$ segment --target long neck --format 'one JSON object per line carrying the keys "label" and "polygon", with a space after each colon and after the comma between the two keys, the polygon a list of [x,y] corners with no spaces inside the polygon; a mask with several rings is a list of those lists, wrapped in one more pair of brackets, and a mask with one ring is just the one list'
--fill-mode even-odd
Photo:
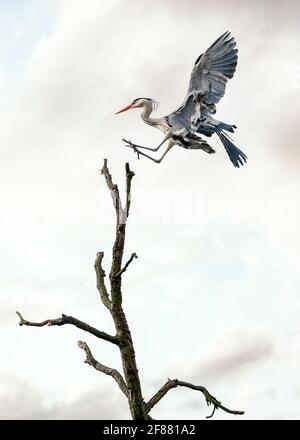
{"label": "long neck", "polygon": [[148,124],[153,126],[157,125],[157,119],[151,118],[150,119],[150,115],[152,112],[153,111],[151,103],[147,102],[145,102],[143,106],[141,116],[144,121]]}

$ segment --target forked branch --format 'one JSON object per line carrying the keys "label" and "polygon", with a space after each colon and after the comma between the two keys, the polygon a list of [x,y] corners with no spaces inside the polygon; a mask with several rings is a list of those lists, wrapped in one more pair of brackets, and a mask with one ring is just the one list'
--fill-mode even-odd
{"label": "forked branch", "polygon": [[127,219],[129,215],[130,206],[131,202],[131,181],[134,176],[134,172],[130,170],[130,166],[127,162],[125,166],[126,176],[126,192],[125,209],[122,208],[122,203],[119,192],[118,185],[113,183],[112,177],[107,166],[107,159],[104,159],[104,163],[100,173],[105,176],[106,183],[111,193],[111,194],[116,212],[117,218],[117,225],[126,224]]}
{"label": "forked branch", "polygon": [[104,159],[104,164],[101,170],[101,174],[105,176],[106,183],[111,193],[112,198],[117,217],[117,223],[119,223],[123,211],[122,206],[122,204],[119,192],[118,185],[113,183],[112,178],[112,177],[109,172],[107,165],[107,159]]}
{"label": "forked branch", "polygon": [[176,379],[169,379],[147,403],[147,408],[148,412],[165,396],[167,392],[173,388],[180,386],[186,387],[201,392],[205,397],[207,405],[213,405],[213,409],[212,414],[205,418],[210,418],[214,415],[215,411],[219,408],[228,413],[236,415],[243,415],[244,411],[231,410],[223,405],[212,395],[208,391],[205,387],[196,385]]}
{"label": "forked branch", "polygon": [[124,375],[115,369],[102,364],[94,358],[86,342],[78,341],[79,348],[84,350],[86,357],[85,362],[98,371],[110,376],[114,379],[123,394],[127,397],[133,420],[151,420],[149,412],[171,389],[180,386],[199,391],[204,395],[207,405],[213,405],[213,412],[207,417],[212,417],[218,408],[228,413],[236,415],[243,415],[243,411],[232,410],[226,407],[212,395],[208,391],[205,387],[195,385],[175,379],[167,381],[147,403],[144,402],[135,356],[135,352],[130,331],[122,305],[122,275],[137,256],[134,252],[124,266],[122,262],[124,250],[127,218],[129,214],[131,199],[131,184],[134,174],[130,169],[129,164],[126,162],[126,194],[123,208],[118,186],[114,184],[105,159],[101,172],[104,176],[112,197],[116,215],[116,224],[115,239],[112,254],[112,261],[109,276],[110,291],[108,291],[105,282],[105,272],[102,266],[104,252],[98,252],[95,261],[95,267],[97,287],[102,302],[109,311],[114,321],[116,332],[115,336],[108,334],[93,327],[88,324],[73,317],[62,314],[62,317],[55,319],[49,319],[39,322],[33,322],[25,320],[20,313],[16,312],[20,320],[18,325],[35,327],[52,326],[61,326],[67,324],[73,325],[99,338],[117,345],[120,351]]}
{"label": "forked branch", "polygon": [[45,326],[60,326],[64,325],[69,324],[73,325],[80,329],[92,334],[98,338],[105,340],[114,344],[119,345],[119,340],[117,336],[113,336],[108,334],[93,327],[88,324],[73,317],[63,314],[61,318],[51,319],[47,319],[43,321],[39,322],[33,322],[25,320],[20,313],[21,312],[16,312],[20,319],[19,324],[21,326],[25,325],[26,326],[42,327]]}

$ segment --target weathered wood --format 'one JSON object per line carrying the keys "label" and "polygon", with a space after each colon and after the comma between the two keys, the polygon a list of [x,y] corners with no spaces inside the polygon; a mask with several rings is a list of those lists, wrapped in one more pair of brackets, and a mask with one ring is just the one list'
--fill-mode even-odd
{"label": "weathered wood", "polygon": [[120,342],[119,347],[121,356],[124,375],[128,389],[128,402],[133,420],[145,420],[149,418],[145,403],[143,399],[141,387],[136,361],[134,348],[132,338],[125,314],[122,305],[122,293],[121,289],[122,275],[136,254],[134,253],[122,270],[122,263],[124,250],[127,218],[129,214],[131,197],[131,182],[134,174],[130,169],[129,164],[126,164],[126,201],[124,210],[122,207],[118,186],[114,184],[108,169],[106,159],[101,172],[105,177],[107,185],[111,192],[113,202],[116,212],[116,231],[112,254],[112,263],[109,277],[111,286],[111,313],[116,329],[116,334]]}
{"label": "weathered wood", "polygon": [[215,411],[219,408],[228,413],[236,415],[243,415],[245,411],[231,410],[226,407],[212,395],[208,391],[205,387],[201,386],[194,385],[194,384],[183,381],[176,379],[169,379],[157,392],[147,403],[147,410],[149,411],[166,395],[168,391],[179,386],[186,387],[201,392],[205,397],[207,405],[213,405],[213,413],[205,418],[210,418],[214,415]]}
{"label": "weathered wood", "polygon": [[60,326],[64,325],[69,324],[73,325],[80,329],[85,331],[99,338],[117,345],[119,344],[119,340],[117,336],[112,336],[105,332],[101,331],[78,319],[68,315],[62,314],[62,317],[54,319],[47,319],[41,322],[32,322],[24,319],[20,313],[16,312],[20,319],[18,324],[21,326],[32,326],[36,327],[51,326]]}
{"label": "weathered wood", "polygon": [[230,410],[208,392],[206,388],[176,379],[168,380],[146,404],[144,400],[137,366],[133,341],[122,303],[122,276],[137,256],[134,252],[124,266],[122,266],[126,234],[126,224],[130,209],[131,197],[131,182],[134,174],[130,169],[129,164],[125,165],[126,175],[126,195],[124,209],[122,205],[118,185],[114,184],[105,160],[101,170],[111,194],[116,214],[116,221],[115,238],[112,253],[112,261],[109,275],[110,293],[106,287],[105,278],[105,272],[102,266],[104,255],[102,251],[97,253],[95,262],[96,284],[103,305],[109,310],[114,323],[116,332],[114,336],[99,330],[80,320],[63,314],[61,318],[45,320],[41,322],[31,322],[24,319],[21,314],[17,312],[20,319],[19,325],[40,327],[47,326],[61,326],[69,323],[99,338],[116,345],[120,351],[124,376],[118,371],[99,362],[94,358],[86,342],[78,341],[78,345],[86,354],[85,362],[97,370],[112,377],[128,400],[131,415],[134,420],[151,420],[150,411],[171,389],[180,386],[189,388],[201,392],[204,396],[208,405],[213,405],[213,412],[209,417],[213,416],[217,408],[232,414],[241,415],[243,411]]}
{"label": "weathered wood", "polygon": [[125,395],[128,399],[129,392],[128,394],[128,389],[124,380],[121,374],[115,369],[106,366],[97,361],[93,356],[89,347],[86,342],[78,341],[78,346],[85,351],[86,356],[86,360],[84,362],[92,366],[97,370],[101,372],[114,378],[120,389]]}

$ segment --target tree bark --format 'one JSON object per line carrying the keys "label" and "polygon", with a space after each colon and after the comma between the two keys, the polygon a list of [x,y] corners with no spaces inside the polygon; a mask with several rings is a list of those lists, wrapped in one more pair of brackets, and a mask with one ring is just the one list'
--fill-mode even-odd
{"label": "tree bark", "polygon": [[116,329],[116,334],[120,342],[119,347],[122,360],[123,371],[128,389],[128,401],[133,420],[145,420],[149,419],[147,408],[143,399],[141,387],[136,361],[134,348],[131,334],[122,305],[122,293],[121,289],[122,273],[126,271],[127,265],[122,271],[122,264],[126,233],[126,223],[129,213],[131,194],[131,183],[134,173],[130,171],[129,164],[126,164],[126,199],[125,208],[123,209],[117,185],[113,184],[111,177],[107,168],[107,164],[105,160],[101,173],[105,176],[108,187],[111,191],[116,211],[116,232],[112,255],[112,263],[109,277],[111,286],[111,313]]}
{"label": "tree bark", "polygon": [[122,392],[127,397],[132,419],[137,420],[148,420],[152,419],[149,414],[152,408],[172,389],[178,387],[186,387],[200,392],[204,395],[207,405],[213,405],[213,412],[209,417],[213,416],[217,408],[232,414],[239,415],[245,413],[241,411],[231,410],[226,407],[212,395],[208,391],[205,387],[196,385],[176,379],[168,380],[146,404],[144,400],[137,366],[134,347],[130,330],[122,305],[122,276],[137,255],[133,252],[126,264],[122,267],[126,233],[126,224],[129,213],[131,200],[131,182],[134,174],[130,169],[129,164],[126,164],[126,195],[124,209],[120,196],[118,186],[114,183],[107,167],[107,162],[105,158],[101,172],[111,193],[116,214],[116,221],[115,238],[112,253],[112,262],[109,275],[110,287],[110,293],[107,289],[105,279],[106,274],[102,266],[104,255],[102,251],[97,253],[95,262],[96,284],[103,305],[109,310],[115,326],[116,334],[111,335],[71,316],[63,314],[61,318],[49,319],[39,322],[31,322],[24,319],[18,311],[19,326],[32,326],[36,327],[53,326],[61,326],[67,324],[73,325],[101,339],[118,346],[121,355],[124,378],[120,372],[97,361],[93,356],[86,342],[78,341],[78,345],[86,354],[85,362],[97,370],[113,378]]}

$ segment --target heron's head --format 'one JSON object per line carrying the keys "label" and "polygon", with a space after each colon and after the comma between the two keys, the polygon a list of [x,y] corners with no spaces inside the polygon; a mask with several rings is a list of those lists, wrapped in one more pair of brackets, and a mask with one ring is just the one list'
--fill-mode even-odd
{"label": "heron's head", "polygon": [[153,110],[156,110],[158,106],[158,102],[153,99],[149,98],[137,98],[133,100],[132,103],[123,108],[117,112],[115,113],[117,114],[121,113],[133,108],[145,107],[149,107]]}

